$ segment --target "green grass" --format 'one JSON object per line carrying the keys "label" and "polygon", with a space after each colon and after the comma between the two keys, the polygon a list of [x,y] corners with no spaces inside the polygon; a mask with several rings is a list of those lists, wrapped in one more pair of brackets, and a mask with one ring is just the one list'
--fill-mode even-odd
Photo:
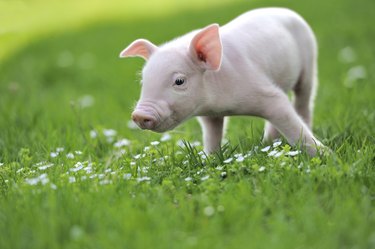
{"label": "green grass", "polygon": [[[0,248],[239,248],[375,248],[375,81],[373,11],[375,2],[371,0],[356,2],[344,0],[304,2],[275,0],[270,2],[243,2],[222,7],[182,10],[161,16],[130,18],[93,22],[61,32],[46,32],[41,38],[36,37],[0,63]],[[272,5],[291,7],[302,14],[312,26],[318,38],[319,52],[320,85],[316,102],[314,122],[314,132],[333,152],[329,155],[311,158],[302,153],[295,156],[286,156],[287,151],[296,151],[285,143],[269,150],[284,151],[280,157],[268,156],[261,141],[263,120],[247,117],[233,117],[229,126],[228,141],[220,154],[206,157],[200,153],[202,145],[191,146],[201,139],[200,127],[194,119],[170,132],[171,139],[152,145],[152,141],[160,141],[162,135],[128,128],[128,123],[131,111],[140,91],[138,74],[143,62],[139,59],[120,60],[117,56],[124,47],[136,38],[145,37],[157,43],[161,43],[195,28],[214,22],[223,24],[242,12],[252,8]],[[90,95],[94,101],[90,107],[81,107],[82,97]],[[131,144],[120,148],[113,145],[125,137]],[[118,132],[112,136],[104,135],[107,128]],[[354,69],[359,73],[357,78],[349,80]],[[54,156],[59,147],[65,149]],[[181,139],[190,141],[181,146]],[[355,53],[355,58],[350,58],[351,51]],[[90,137],[95,130],[97,137]]]}

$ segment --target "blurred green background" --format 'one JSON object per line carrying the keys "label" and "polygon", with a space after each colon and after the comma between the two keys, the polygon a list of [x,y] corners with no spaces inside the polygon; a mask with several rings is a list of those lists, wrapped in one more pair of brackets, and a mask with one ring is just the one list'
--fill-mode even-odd
{"label": "blurred green background", "polygon": [[[375,0],[318,0],[312,1],[290,0],[157,0],[121,1],[0,0],[0,248],[240,248],[248,245],[254,248],[375,248],[374,184],[375,146],[375,29]],[[191,120],[171,132],[172,140],[150,149],[149,154],[142,162],[149,170],[150,182],[138,182],[137,175],[124,179],[129,172],[137,172],[134,155],[145,152],[144,147],[154,140],[159,140],[162,135],[130,128],[128,123],[133,106],[140,92],[139,73],[144,63],[142,59],[118,59],[119,52],[135,39],[142,37],[159,44],[190,31],[215,22],[222,25],[246,11],[266,6],[281,6],[290,8],[301,14],[313,28],[319,44],[319,76],[320,84],[315,104],[314,133],[333,151],[330,156],[310,158],[305,156],[273,158],[259,152],[249,157],[242,163],[223,164],[223,158],[213,159],[209,164],[195,163],[201,157],[190,150],[182,150],[175,145],[178,139],[201,141],[200,127],[195,120]],[[246,153],[261,144],[263,121],[257,118],[237,117],[230,122],[228,137],[231,147],[239,146],[234,153]],[[100,138],[91,139],[90,132],[94,129],[101,132],[104,128],[117,130],[117,138],[127,138],[132,142],[123,157],[117,155],[112,143]],[[84,160],[94,168],[86,174],[76,170],[77,163]],[[27,184],[28,179],[43,176],[51,181],[46,184]],[[217,166],[228,169],[228,176],[225,180],[221,178]],[[40,162],[53,162],[54,166],[39,170]],[[51,156],[60,146],[65,150],[59,158]],[[80,151],[74,159],[67,157],[68,152]],[[187,157],[195,165],[182,164]],[[194,177],[195,182],[186,181],[186,177]],[[203,173],[211,177],[202,180]],[[103,174],[105,182],[97,178]],[[160,160],[155,165],[153,158]]]}

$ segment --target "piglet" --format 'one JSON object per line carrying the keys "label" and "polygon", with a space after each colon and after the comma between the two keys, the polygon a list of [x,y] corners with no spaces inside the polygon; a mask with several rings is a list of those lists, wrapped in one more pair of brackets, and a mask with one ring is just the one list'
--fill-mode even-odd
{"label": "piglet", "polygon": [[[219,150],[224,131],[225,116],[242,115],[250,115],[265,118],[264,141],[271,141],[283,135],[291,145],[302,145],[310,155],[315,155],[322,143],[311,134],[313,105],[317,84],[317,44],[312,30],[303,18],[293,11],[283,8],[264,8],[253,10],[243,14],[222,27],[217,24],[210,25],[202,29],[193,31],[158,47],[146,39],[137,39],[121,52],[120,57],[141,57],[147,61],[142,72],[142,88],[140,98],[132,115],[132,119],[140,128],[160,132],[171,130],[189,118],[197,116],[202,127],[205,152],[210,153]],[[294,102],[290,101],[287,94],[290,90],[294,92]]]}

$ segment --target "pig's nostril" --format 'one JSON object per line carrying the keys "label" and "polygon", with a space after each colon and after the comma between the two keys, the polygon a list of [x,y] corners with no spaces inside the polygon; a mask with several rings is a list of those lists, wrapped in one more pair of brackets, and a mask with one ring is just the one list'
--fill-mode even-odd
{"label": "pig's nostril", "polygon": [[132,119],[140,128],[145,129],[153,129],[155,127],[156,121],[151,117],[144,115],[136,113],[135,112],[132,116]]}

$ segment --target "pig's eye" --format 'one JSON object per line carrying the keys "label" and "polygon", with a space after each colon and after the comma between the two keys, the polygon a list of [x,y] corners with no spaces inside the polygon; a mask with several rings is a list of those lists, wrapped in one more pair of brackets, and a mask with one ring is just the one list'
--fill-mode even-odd
{"label": "pig's eye", "polygon": [[179,86],[185,83],[185,79],[183,78],[178,78],[175,80],[175,84]]}

